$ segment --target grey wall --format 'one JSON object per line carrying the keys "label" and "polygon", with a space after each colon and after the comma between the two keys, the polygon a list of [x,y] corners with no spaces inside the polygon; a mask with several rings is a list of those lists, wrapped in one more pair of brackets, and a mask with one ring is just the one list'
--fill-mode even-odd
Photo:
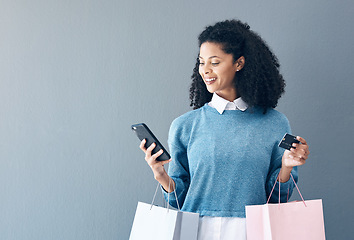
{"label": "grey wall", "polygon": [[352,146],[354,115],[353,107],[354,47],[354,34],[352,28],[354,9],[354,1],[286,0],[258,1],[177,1],[153,0],[147,1],[49,0],[0,0],[0,238],[25,240],[50,239],[128,239],[137,201],[150,201],[156,185],[149,168],[144,161],[144,155],[138,148],[138,141],[129,128],[132,123],[146,122],[165,145],[170,122],[176,117],[189,110],[188,93],[191,72],[198,52],[196,38],[205,26],[216,21],[235,17],[245,21],[267,41],[279,58],[287,82],[286,95],[281,99],[278,109],[288,116],[295,134],[305,137],[310,145],[311,154],[307,164],[301,167],[299,185],[306,199],[323,198],[327,239],[347,239],[353,235],[353,159]]}

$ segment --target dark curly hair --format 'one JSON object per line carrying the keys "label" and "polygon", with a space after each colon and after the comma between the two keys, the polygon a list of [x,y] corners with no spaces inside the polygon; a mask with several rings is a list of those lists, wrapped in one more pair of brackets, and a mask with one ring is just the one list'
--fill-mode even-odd
{"label": "dark curly hair", "polygon": [[[262,107],[265,114],[267,109],[276,107],[279,99],[284,92],[285,82],[279,71],[280,65],[277,58],[272,52],[264,40],[256,33],[250,29],[249,25],[238,20],[226,20],[207,27],[199,36],[199,47],[206,42],[216,43],[221,44],[225,53],[233,55],[234,62],[242,56],[245,58],[245,63],[243,68],[235,74],[234,83],[238,93],[250,108],[255,107]],[[199,73],[199,58],[197,58],[196,64],[193,70],[192,79],[192,83],[190,89],[190,105],[195,109],[202,107],[206,103],[210,101],[213,95],[208,91]]]}

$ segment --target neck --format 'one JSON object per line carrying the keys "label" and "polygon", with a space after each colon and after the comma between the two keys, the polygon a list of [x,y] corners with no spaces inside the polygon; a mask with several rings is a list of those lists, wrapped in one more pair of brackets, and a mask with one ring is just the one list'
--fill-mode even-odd
{"label": "neck", "polygon": [[231,89],[233,90],[225,91],[216,92],[216,94],[225,99],[231,102],[232,102],[239,97],[240,97],[237,93],[236,89]]}

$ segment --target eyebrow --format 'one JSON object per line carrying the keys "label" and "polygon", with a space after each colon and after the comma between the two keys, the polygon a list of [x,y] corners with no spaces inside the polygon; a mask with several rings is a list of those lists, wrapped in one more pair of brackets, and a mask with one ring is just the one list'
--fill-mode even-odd
{"label": "eyebrow", "polygon": [[[218,58],[223,59],[220,57],[216,56],[213,56],[209,57],[209,59],[214,58]],[[203,59],[199,54],[198,58]]]}

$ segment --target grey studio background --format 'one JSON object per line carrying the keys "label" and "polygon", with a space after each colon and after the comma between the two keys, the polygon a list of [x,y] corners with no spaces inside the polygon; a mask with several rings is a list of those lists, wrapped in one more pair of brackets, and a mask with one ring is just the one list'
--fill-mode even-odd
{"label": "grey studio background", "polygon": [[[108,0],[102,1],[54,0],[0,0],[0,239],[9,240],[68,239],[128,239],[136,207],[138,201],[151,202],[156,185],[150,169],[144,161],[144,155],[138,148],[139,142],[130,129],[131,123],[146,122],[166,146],[169,124],[173,119],[189,110],[189,87],[192,70],[198,53],[197,36],[205,26],[225,19],[238,18],[246,22],[267,41],[280,60],[282,72],[287,82],[286,93],[281,100],[277,109],[288,116],[294,133],[308,139],[311,155],[306,165],[299,168],[299,186],[305,199],[323,198],[327,239],[349,239],[354,235],[353,222],[353,140],[354,42],[353,22],[354,1],[304,1],[275,0],[269,1],[176,1],[170,0],[130,1]],[[295,193],[292,199],[299,199]],[[159,196],[158,205],[163,202]]]}

